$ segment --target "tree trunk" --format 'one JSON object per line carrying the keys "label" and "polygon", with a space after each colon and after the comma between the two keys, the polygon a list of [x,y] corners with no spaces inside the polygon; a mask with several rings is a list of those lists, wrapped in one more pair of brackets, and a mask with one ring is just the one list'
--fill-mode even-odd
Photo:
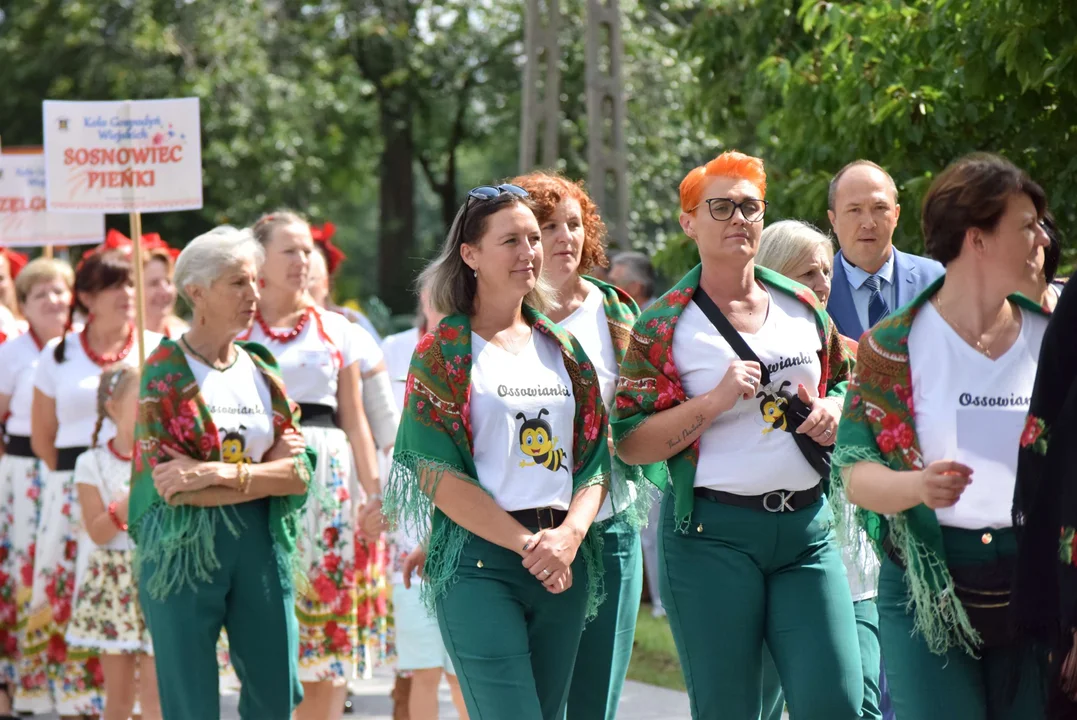
{"label": "tree trunk", "polygon": [[395,314],[414,310],[415,302],[412,285],[418,265],[415,238],[414,201],[414,151],[411,108],[406,95],[394,97],[392,93],[382,94],[379,103],[380,123],[383,142],[380,170],[380,213],[378,229],[379,260],[378,264],[379,296]]}

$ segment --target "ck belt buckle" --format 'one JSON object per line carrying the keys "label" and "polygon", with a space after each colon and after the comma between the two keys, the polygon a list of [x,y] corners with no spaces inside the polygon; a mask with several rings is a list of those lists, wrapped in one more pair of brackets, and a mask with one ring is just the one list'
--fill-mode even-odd
{"label": "ck belt buckle", "polygon": [[[539,517],[539,522],[538,524],[540,529],[553,529],[555,526],[555,520],[554,509],[551,507],[545,507],[537,510],[537,513]],[[543,525],[543,515],[548,516],[548,524]]]}
{"label": "ck belt buckle", "polygon": [[790,511],[794,510],[790,502],[796,491],[788,491],[780,490],[769,492],[763,496],[762,503],[765,510],[772,513],[776,513]]}

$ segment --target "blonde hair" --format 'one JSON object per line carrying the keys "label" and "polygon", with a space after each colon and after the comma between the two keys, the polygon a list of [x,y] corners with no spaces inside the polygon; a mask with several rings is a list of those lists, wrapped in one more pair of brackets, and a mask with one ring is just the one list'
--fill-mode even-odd
{"label": "blonde hair", "polygon": [[113,365],[104,370],[101,375],[97,396],[97,418],[92,437],[92,447],[97,447],[99,436],[105,420],[109,417],[107,409],[107,402],[114,397],[123,396],[130,388],[134,382],[136,391],[140,372],[138,368],[130,365]]}
{"label": "blonde hair", "polygon": [[24,305],[36,285],[58,279],[63,281],[69,290],[73,289],[74,281],[74,272],[69,264],[61,260],[41,257],[30,262],[19,274],[15,281],[16,300],[20,306]]}
{"label": "blonde hair", "polygon": [[[462,259],[459,248],[463,244],[477,245],[486,231],[488,218],[499,211],[517,205],[532,208],[526,198],[507,193],[489,200],[467,200],[458,212],[443,244],[441,252],[421,273],[417,282],[417,289],[429,288],[431,306],[446,316],[461,314],[471,317],[474,313],[478,284],[474,272]],[[524,304],[546,315],[556,305],[554,289],[541,273],[536,279],[535,287],[522,299]],[[466,211],[466,222],[460,227]]]}
{"label": "blonde hair", "polygon": [[762,232],[759,248],[755,257],[756,264],[787,276],[802,263],[810,260],[816,248],[822,247],[826,249],[830,262],[833,263],[834,251],[831,240],[816,227],[808,223],[797,220],[784,220],[767,226]]}

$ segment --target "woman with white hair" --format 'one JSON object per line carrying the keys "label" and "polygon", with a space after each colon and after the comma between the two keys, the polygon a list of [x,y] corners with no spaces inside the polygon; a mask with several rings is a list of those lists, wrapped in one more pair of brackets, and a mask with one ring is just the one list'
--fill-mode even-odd
{"label": "woman with white hair", "polygon": [[796,220],[784,220],[770,225],[763,230],[756,259],[757,264],[777,272],[810,288],[824,306],[827,302],[830,294],[834,255],[832,241],[812,224]]}
{"label": "woman with white hair", "polygon": [[295,612],[296,542],[315,458],[296,429],[300,418],[289,401],[274,357],[262,346],[234,341],[253,321],[259,296],[257,278],[264,251],[249,231],[224,227],[195,239],[182,251],[175,268],[175,284],[194,311],[191,329],[177,341],[166,339],[146,363],[143,371],[128,515],[129,532],[139,548],[136,561],[141,602],[156,653],[162,712],[169,720],[197,720],[219,716],[217,641],[222,627],[227,630],[232,658],[242,685],[239,709],[241,719],[288,720],[303,697],[298,675],[298,632]]}
{"label": "woman with white hair", "polygon": [[[773,270],[810,288],[824,305],[829,299],[834,255],[832,240],[811,224],[795,220],[784,220],[763,229],[756,259],[758,265]],[[875,599],[879,563],[866,542],[861,542],[859,554],[851,545],[841,549],[852,596],[864,677],[864,700],[860,715],[866,719],[883,717],[884,682],[881,676],[881,657],[878,626],[879,620]],[[785,698],[774,662],[769,652],[765,650],[763,666],[763,707],[762,720],[781,720],[785,703]],[[847,527],[855,527],[850,510]]]}

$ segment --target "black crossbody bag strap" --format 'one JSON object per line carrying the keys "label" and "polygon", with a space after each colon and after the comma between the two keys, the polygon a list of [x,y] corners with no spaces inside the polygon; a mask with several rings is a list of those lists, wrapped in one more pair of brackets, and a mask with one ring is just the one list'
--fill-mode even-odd
{"label": "black crossbody bag strap", "polygon": [[[701,287],[696,289],[692,299],[741,360],[759,363],[761,371],[760,385],[764,387],[771,385],[771,375],[765,363],[761,361],[741,335],[736,330],[705,291]],[[829,477],[831,448],[821,446],[806,435],[799,434],[794,431],[810,412],[810,408],[800,401],[798,395],[787,396],[787,417],[796,423],[788,425],[788,431],[792,433],[796,444],[807,461],[820,476],[825,486]]]}
{"label": "black crossbody bag strap", "polygon": [[758,362],[761,369],[761,385],[766,386],[771,382],[770,374],[766,364],[761,361],[744,339],[736,330],[705,291],[699,286],[693,295],[692,299],[737,355],[744,361]]}

